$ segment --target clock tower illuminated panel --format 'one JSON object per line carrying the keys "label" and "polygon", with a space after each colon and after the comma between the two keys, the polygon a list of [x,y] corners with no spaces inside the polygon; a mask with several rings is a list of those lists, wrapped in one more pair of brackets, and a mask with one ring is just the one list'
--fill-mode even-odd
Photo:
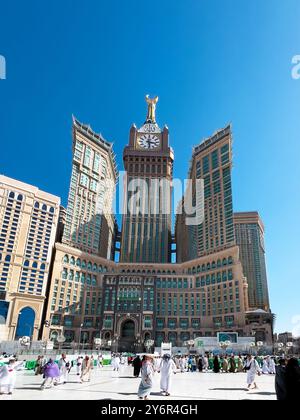
{"label": "clock tower illuminated panel", "polygon": [[169,145],[169,132],[166,126],[161,130],[155,120],[155,116],[148,105],[148,116],[143,126],[138,130],[134,124],[130,130],[129,145],[125,147],[123,155],[124,166],[127,173],[127,195],[126,199],[127,213],[123,215],[122,226],[121,262],[153,262],[162,263],[171,261],[171,186],[174,154]]}

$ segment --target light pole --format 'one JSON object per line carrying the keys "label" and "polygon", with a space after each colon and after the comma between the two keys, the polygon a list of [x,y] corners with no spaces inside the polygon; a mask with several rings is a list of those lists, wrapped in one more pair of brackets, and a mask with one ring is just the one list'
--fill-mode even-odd
{"label": "light pole", "polygon": [[286,345],[286,350],[288,356],[290,350],[293,346],[293,342],[287,342]]}
{"label": "light pole", "polygon": [[256,346],[255,342],[252,342],[249,344],[250,348],[250,353],[252,356],[253,351],[252,353],[252,348],[253,350]]}
{"label": "light pole", "polygon": [[61,346],[66,340],[65,336],[61,333],[57,338],[57,340],[59,344],[59,354],[61,351]]}
{"label": "light pole", "polygon": [[152,339],[146,339],[144,343],[147,353],[149,353],[149,350],[147,349],[151,349],[151,348],[154,344],[154,340]]}
{"label": "light pole", "polygon": [[183,344],[188,346],[188,352],[190,352],[192,346],[193,347],[195,343],[195,340],[185,340]]}
{"label": "light pole", "polygon": [[231,342],[228,340],[224,341],[219,342],[219,346],[225,351],[226,354],[226,349],[230,346]]}
{"label": "light pole", "polygon": [[257,341],[256,346],[257,344],[258,350],[257,354],[258,353],[259,355],[259,350],[262,349],[263,345],[264,347],[264,342],[261,341]]}
{"label": "light pole", "polygon": [[79,342],[78,349],[78,353],[80,353],[81,339],[81,332],[83,325],[83,323],[80,324],[79,337]]}

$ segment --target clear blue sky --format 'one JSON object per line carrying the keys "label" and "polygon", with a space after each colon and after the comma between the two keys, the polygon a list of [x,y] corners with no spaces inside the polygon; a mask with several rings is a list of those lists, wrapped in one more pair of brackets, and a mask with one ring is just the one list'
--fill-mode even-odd
{"label": "clear blue sky", "polygon": [[61,197],[66,205],[71,166],[71,113],[108,139],[114,141],[120,169],[122,166],[122,150],[127,142],[130,123],[143,124],[146,111],[144,94],[159,95],[157,114],[158,122],[169,126],[171,144],[175,151],[175,177],[186,177],[192,146],[229,122],[233,123],[234,145],[233,190],[235,211],[258,210],[265,224],[268,277],[272,310],[277,314],[276,331],[292,330],[291,317],[300,313],[300,246],[300,200],[299,196],[300,170],[300,81],[291,78],[292,57],[300,52],[300,0],[153,0],[149,1],[57,0],[45,1],[2,1],[0,19],[0,55],[5,56],[7,64],[7,80],[0,80],[0,173],[24,181]]}

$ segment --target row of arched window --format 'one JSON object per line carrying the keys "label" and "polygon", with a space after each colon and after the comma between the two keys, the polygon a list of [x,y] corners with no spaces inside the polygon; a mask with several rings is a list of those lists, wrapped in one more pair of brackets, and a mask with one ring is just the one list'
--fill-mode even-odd
{"label": "row of arched window", "polygon": [[75,280],[75,282],[80,282],[84,284],[95,286],[97,285],[97,280],[96,276],[92,276],[88,274],[82,273],[78,272],[80,271],[69,270],[69,271],[65,268],[64,268],[61,275],[62,275],[62,279],[71,281]]}
{"label": "row of arched window", "polygon": [[[45,270],[46,267],[45,263],[41,263],[39,267],[38,268],[38,263],[34,261],[33,263],[32,261],[31,267],[33,268],[37,268],[35,269],[39,268],[41,270]],[[30,262],[29,260],[25,260],[23,265],[25,266],[23,267],[28,267],[30,266]]]}
{"label": "row of arched window", "polygon": [[47,210],[51,213],[54,213],[55,210],[54,207],[50,206],[49,207],[45,204],[40,203],[36,201],[34,205],[35,210],[36,209],[40,209],[44,211],[48,211]]}
{"label": "row of arched window", "polygon": [[16,199],[18,201],[22,201],[23,199],[23,195],[21,194],[17,194],[13,192],[10,192],[9,194],[9,198]]}
{"label": "row of arched window", "polygon": [[193,274],[201,272],[205,272],[213,269],[222,267],[233,264],[233,259],[230,255],[227,260],[227,258],[223,258],[223,260],[219,259],[218,258],[217,262],[213,261],[210,263],[199,265],[196,267],[189,268],[188,271],[189,274]]}
{"label": "row of arched window", "polygon": [[153,274],[176,274],[176,271],[174,270],[138,270],[132,269],[134,270],[126,269],[128,270],[123,269],[122,268],[121,273],[130,273]]}
{"label": "row of arched window", "polygon": [[97,272],[106,272],[107,270],[106,266],[98,265],[96,263],[92,264],[90,261],[88,262],[79,258],[78,257],[75,261],[75,257],[71,256],[69,259],[69,256],[66,254],[63,258],[63,262],[67,264],[74,265],[79,268],[86,269],[90,271]]}

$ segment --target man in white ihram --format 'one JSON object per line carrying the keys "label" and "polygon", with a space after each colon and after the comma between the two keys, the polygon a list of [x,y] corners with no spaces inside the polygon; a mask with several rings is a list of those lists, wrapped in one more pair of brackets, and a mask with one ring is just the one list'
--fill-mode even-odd
{"label": "man in white ihram", "polygon": [[162,395],[169,396],[170,394],[171,380],[171,376],[172,372],[176,373],[176,366],[174,362],[169,354],[164,354],[160,365],[159,370],[161,372],[161,376],[160,387],[162,391]]}

